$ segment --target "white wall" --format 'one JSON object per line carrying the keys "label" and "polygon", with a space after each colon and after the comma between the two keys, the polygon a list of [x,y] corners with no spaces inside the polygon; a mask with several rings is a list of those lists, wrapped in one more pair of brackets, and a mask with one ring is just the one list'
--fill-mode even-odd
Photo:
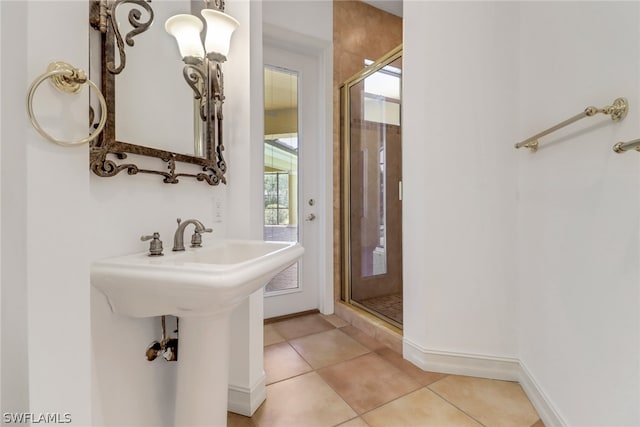
{"label": "white wall", "polygon": [[231,162],[229,166],[228,207],[230,214],[228,220],[231,236],[239,238],[262,238],[262,194],[263,178],[262,165],[263,111],[262,102],[251,102],[262,99],[262,72],[261,5],[245,0],[227,3],[227,12],[240,20],[241,25],[234,35],[228,62],[225,66],[226,73],[225,84],[225,91],[229,93],[225,102],[225,125],[229,133],[229,149]]}
{"label": "white wall", "polygon": [[511,3],[404,2],[403,125],[403,228],[405,343],[423,352],[512,358],[517,355],[516,337],[515,236],[516,154],[511,146],[516,130],[517,108],[517,40],[508,34],[517,34],[517,6]]}
{"label": "white wall", "polygon": [[[264,122],[262,96],[263,87],[262,54],[262,2],[238,1],[228,2],[226,11],[241,22],[241,27],[234,33],[225,81],[227,97],[225,115],[226,126],[230,131],[230,162],[228,193],[228,231],[233,238],[262,239],[263,192],[262,151]],[[251,415],[266,398],[266,391],[262,349],[263,313],[263,293],[262,289],[253,294],[232,313],[231,322],[234,328],[231,337],[231,350],[229,380],[230,385],[229,408],[244,415]]]}
{"label": "white wall", "polygon": [[[89,288],[87,284],[90,242],[87,238],[87,228],[91,227],[86,197],[89,188],[86,165],[88,150],[86,146],[70,150],[51,144],[29,129],[26,140],[27,173],[26,178],[26,217],[28,329],[30,408],[35,412],[51,410],[70,413],[74,422],[79,425],[86,424],[90,418],[90,348],[89,343],[90,325]],[[86,70],[88,39],[77,35],[86,34],[86,24],[82,21],[88,12],[88,5],[74,2],[58,2],[54,4],[30,2],[28,6],[27,27],[27,80],[45,72],[48,62],[62,59]],[[40,123],[48,129],[53,123],[59,137],[77,138],[82,125],[86,123],[86,97],[73,100],[48,88],[36,102],[53,107]],[[35,38],[33,34],[50,27],[51,16],[67,16],[66,31]],[[60,384],[66,384],[65,394],[60,392]],[[60,114],[68,103],[68,114]]]}
{"label": "white wall", "polygon": [[[0,379],[2,375],[2,345],[3,341],[1,337],[2,329],[2,289],[1,283],[2,273],[2,246],[0,243]],[[2,199],[0,196],[0,242],[2,242]],[[2,99],[2,58],[0,55],[0,99]],[[0,142],[2,139],[2,104],[0,100]],[[2,409],[2,387],[0,381],[0,412]],[[2,30],[2,8],[0,8],[0,35]],[[2,187],[2,175],[0,172],[0,190]],[[0,143],[0,164],[1,166],[2,151]]]}
{"label": "white wall", "polygon": [[[2,2],[3,18],[2,73],[3,105],[2,154],[3,240],[2,260],[3,328],[3,411],[69,412],[75,425],[87,425],[90,421],[90,367],[88,261],[83,233],[89,226],[86,199],[88,184],[86,162],[88,151],[85,147],[69,151],[44,141],[28,124],[24,102],[29,83],[45,71],[49,61],[63,59],[77,66],[86,68],[87,39],[76,35],[85,33],[87,4],[72,2],[40,3]],[[59,95],[49,87],[43,87],[38,91],[35,106],[41,124],[53,133],[74,137],[73,130],[82,117],[86,123],[86,99],[68,97],[58,102]],[[50,32],[50,17],[60,14],[69,20],[66,31]]]}
{"label": "white wall", "polygon": [[616,142],[640,137],[640,63],[640,4],[636,2],[528,2],[521,5],[520,16],[520,115],[519,138],[524,138],[579,112],[588,105],[603,107],[622,95],[630,102],[629,116],[615,125],[606,115],[589,118],[540,140],[541,148],[538,153],[518,152],[518,216],[520,359],[567,425],[640,425],[640,307],[639,294],[640,272],[640,190],[640,159],[637,153],[615,154],[610,147]]}
{"label": "white wall", "polygon": [[1,256],[2,270],[1,274],[2,312],[1,330],[2,352],[0,377],[2,378],[2,412],[20,412],[28,409],[27,324],[26,250],[26,183],[25,179],[26,157],[26,129],[23,109],[14,107],[18,99],[22,102],[27,85],[27,58],[16,53],[26,50],[27,42],[26,32],[27,12],[27,4],[20,2],[1,2],[0,7],[1,11],[0,34],[2,64],[0,85],[2,109],[2,126],[0,136],[1,164],[0,168],[2,208],[1,224],[2,242]]}
{"label": "white wall", "polygon": [[[636,112],[639,82],[639,5],[635,2],[405,2],[404,122],[405,242],[405,354],[427,368],[448,361],[453,371],[471,367],[477,374],[499,375],[499,368],[482,364],[489,360],[515,368],[506,377],[517,378],[519,370],[547,425],[638,425],[640,393],[639,219],[640,215],[638,153],[616,154],[610,150],[615,141],[637,139],[640,129]],[[512,149],[514,143],[581,111],[587,105],[604,106],[620,95],[630,99],[630,116],[616,125],[606,117],[589,118],[541,140],[542,147],[537,154]]]}
{"label": "white wall", "polygon": [[[323,0],[300,0],[296,1],[284,0],[263,0],[264,5],[263,10],[263,22],[268,25],[277,27],[306,37],[315,39],[319,41],[331,42],[333,38],[333,10],[331,1]],[[295,45],[297,40],[292,40],[290,44]]]}

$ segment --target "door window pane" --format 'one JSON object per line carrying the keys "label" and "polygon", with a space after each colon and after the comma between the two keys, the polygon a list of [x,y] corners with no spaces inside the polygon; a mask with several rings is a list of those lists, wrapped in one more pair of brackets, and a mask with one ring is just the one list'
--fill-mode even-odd
{"label": "door window pane", "polygon": [[[265,91],[264,95],[265,101],[264,170],[264,239],[270,241],[299,241],[298,214],[298,79],[297,73],[289,70],[266,66],[264,72]],[[274,292],[291,290],[299,288],[298,262],[276,276],[266,287],[266,292]]]}

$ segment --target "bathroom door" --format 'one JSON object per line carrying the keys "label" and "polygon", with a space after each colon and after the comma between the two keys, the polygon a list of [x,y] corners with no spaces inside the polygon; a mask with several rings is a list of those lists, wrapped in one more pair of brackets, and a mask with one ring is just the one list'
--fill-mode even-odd
{"label": "bathroom door", "polygon": [[318,131],[319,97],[317,86],[318,58],[288,51],[272,45],[264,44],[264,100],[265,108],[264,161],[264,239],[272,241],[299,241],[305,249],[302,259],[282,272],[265,286],[264,317],[268,318],[306,311],[318,308],[318,270],[319,226],[317,194],[319,181],[317,164],[319,145]]}

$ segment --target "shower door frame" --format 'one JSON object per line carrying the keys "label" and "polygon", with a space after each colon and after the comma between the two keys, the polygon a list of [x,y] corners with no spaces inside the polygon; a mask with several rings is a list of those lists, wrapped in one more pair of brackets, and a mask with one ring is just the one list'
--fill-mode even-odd
{"label": "shower door frame", "polygon": [[340,103],[341,107],[340,122],[340,134],[342,138],[342,156],[341,173],[343,185],[341,195],[342,217],[342,276],[343,283],[341,289],[341,299],[348,304],[363,310],[377,317],[402,330],[402,324],[351,299],[352,256],[351,239],[351,153],[351,135],[349,123],[351,119],[349,105],[350,98],[349,89],[366,78],[403,56],[403,44],[401,44],[341,84],[340,89]]}

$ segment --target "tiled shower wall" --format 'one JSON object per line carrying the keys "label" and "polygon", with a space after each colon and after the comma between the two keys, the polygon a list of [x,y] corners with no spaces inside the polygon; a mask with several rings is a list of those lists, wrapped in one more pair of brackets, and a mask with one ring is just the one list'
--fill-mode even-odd
{"label": "tiled shower wall", "polygon": [[[340,99],[339,88],[342,83],[364,68],[364,59],[376,60],[402,43],[402,18],[375,8],[360,1],[348,1],[334,0],[333,9],[334,79],[334,106],[333,131],[334,151],[333,155],[334,165],[334,266],[341,266],[342,254],[342,214],[340,204],[340,195],[342,186],[341,167],[340,122],[339,117]],[[334,286],[336,299],[340,299],[341,291],[342,273],[340,268],[334,268]]]}

